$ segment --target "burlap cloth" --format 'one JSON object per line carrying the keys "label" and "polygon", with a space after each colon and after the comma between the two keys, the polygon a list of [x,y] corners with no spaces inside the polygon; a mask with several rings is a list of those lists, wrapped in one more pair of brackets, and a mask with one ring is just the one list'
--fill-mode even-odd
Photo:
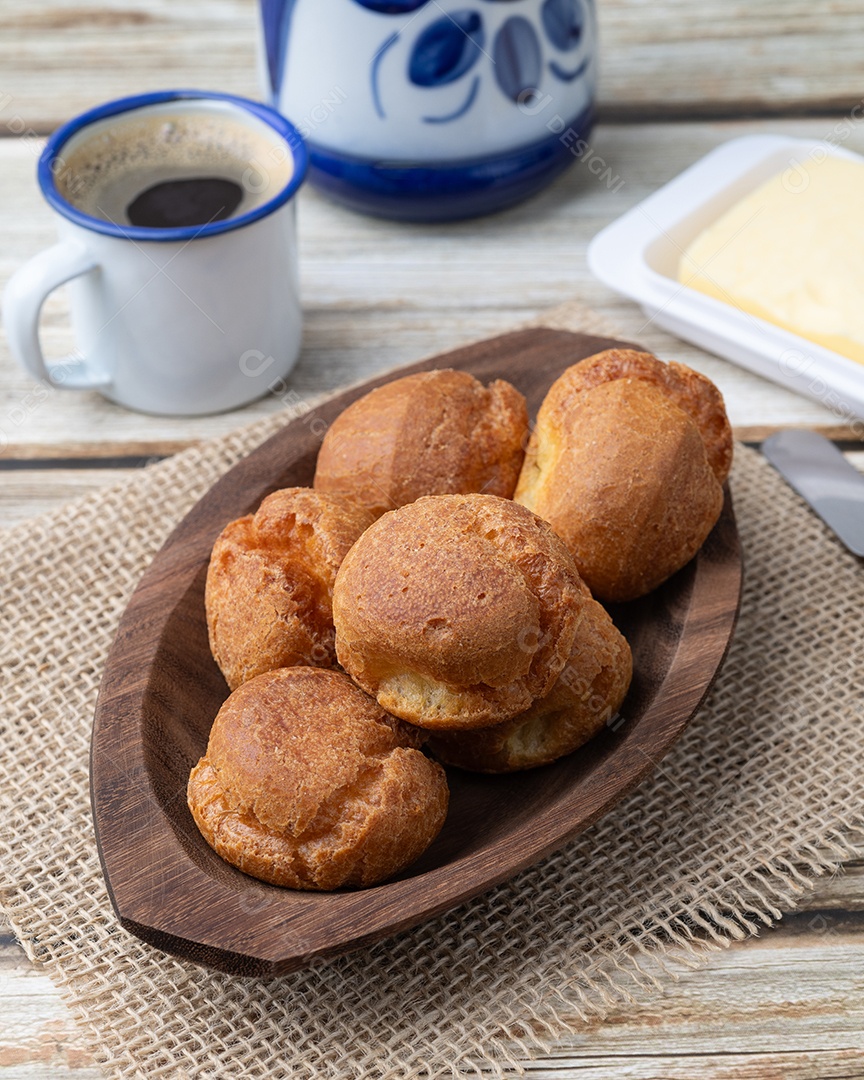
{"label": "burlap cloth", "polygon": [[[791,908],[812,879],[851,854],[844,833],[862,822],[864,747],[859,719],[864,698],[864,581],[860,567],[755,452],[739,447],[732,482],[746,562],[746,584],[737,634],[721,677],[693,725],[647,782],[569,847],[511,882],[415,930],[344,958],[269,982],[216,975],[146,946],[117,927],[100,874],[88,802],[88,743],[100,671],[121,613],[143,570],[178,520],[226,469],[285,421],[284,413],[150,467],[133,481],[1,534],[3,711],[0,715],[0,865],[3,907],[28,953],[62,989],[108,1077],[419,1079],[468,1072],[501,1075],[591,1017],[656,992],[685,965],[696,965],[724,943],[753,933]],[[572,305],[542,321],[549,325],[603,331]]]}

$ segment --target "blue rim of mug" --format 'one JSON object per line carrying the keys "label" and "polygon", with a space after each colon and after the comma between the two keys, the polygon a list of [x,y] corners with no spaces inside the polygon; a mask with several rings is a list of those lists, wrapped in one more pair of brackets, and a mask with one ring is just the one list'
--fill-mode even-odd
{"label": "blue rim of mug", "polygon": [[[53,133],[40,156],[37,173],[39,185],[48,203],[65,218],[82,227],[113,237],[143,241],[183,241],[217,235],[243,227],[267,216],[287,203],[295,194],[305,179],[309,163],[309,156],[305,140],[293,124],[269,106],[239,96],[194,90],[175,90],[154,92],[118,99],[96,107],[70,120]],[[285,140],[292,155],[294,170],[288,184],[267,202],[240,216],[197,226],[186,226],[171,228],[151,228],[129,225],[117,225],[78,210],[61,196],[55,184],[55,165],[65,144],[79,131],[98,121],[152,105],[181,100],[213,101],[230,104],[248,112],[266,124]]]}

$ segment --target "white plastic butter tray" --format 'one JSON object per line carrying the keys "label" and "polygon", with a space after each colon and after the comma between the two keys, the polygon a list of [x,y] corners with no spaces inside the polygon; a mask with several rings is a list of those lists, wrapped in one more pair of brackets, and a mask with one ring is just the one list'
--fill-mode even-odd
{"label": "white plastic butter tray", "polygon": [[773,176],[792,166],[806,185],[806,170],[829,154],[864,161],[861,156],[824,142],[768,135],[741,137],[724,143],[598,234],[588,249],[590,270],[605,284],[638,302],[655,325],[827,406],[840,423],[864,419],[864,367],[854,361],[677,282],[678,260],[691,241],[730,207]]}

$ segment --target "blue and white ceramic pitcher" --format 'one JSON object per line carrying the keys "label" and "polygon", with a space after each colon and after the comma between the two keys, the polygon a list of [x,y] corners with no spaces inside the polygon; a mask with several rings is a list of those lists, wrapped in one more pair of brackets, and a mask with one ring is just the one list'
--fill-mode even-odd
{"label": "blue and white ceramic pitcher", "polygon": [[310,181],[337,199],[366,213],[412,220],[446,220],[492,212],[527,197],[543,187],[580,155],[591,127],[596,76],[596,19],[592,0],[261,0],[269,100],[306,135],[311,151]]}

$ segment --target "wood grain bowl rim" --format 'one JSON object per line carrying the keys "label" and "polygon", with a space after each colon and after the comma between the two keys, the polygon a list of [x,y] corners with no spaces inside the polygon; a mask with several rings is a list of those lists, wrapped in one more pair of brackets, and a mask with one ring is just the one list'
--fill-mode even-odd
{"label": "wood grain bowl rim", "polygon": [[[722,518],[689,569],[692,582],[683,629],[669,667],[645,713],[622,730],[620,742],[562,796],[520,826],[520,854],[516,860],[503,858],[499,840],[440,868],[356,892],[309,894],[280,890],[259,915],[244,907],[243,891],[223,885],[189,858],[157,793],[143,749],[145,674],[152,669],[174,609],[205,568],[214,539],[230,519],[252,511],[266,494],[284,484],[274,472],[274,457],[300,469],[316,451],[321,420],[327,425],[351,402],[374,387],[411,373],[444,366],[469,369],[482,380],[509,375],[497,364],[504,349],[530,360],[538,349],[566,349],[567,359],[549,380],[574,361],[604,348],[634,346],[613,339],[542,329],[512,333],[412,365],[347,390],[287,425],[227,472],[179,523],[145,572],[125,611],[107,661],[96,708],[91,745],[91,798],[98,850],[111,902],[123,927],[161,950],[234,974],[267,977],[297,969],[317,958],[337,955],[407,929],[456,906],[529,867],[589,827],[651,772],[687,727],[713,683],[728,650],[737,617],[742,583],[741,552],[728,488]],[[101,792],[115,789],[122,784],[127,805],[136,807],[137,824],[107,813]],[[179,879],[182,895],[194,900],[191,912],[159,901],[151,889],[155,871],[165,898]],[[327,918],[298,935],[290,929],[296,915],[315,905],[328,905]],[[131,846],[150,853],[151,862],[139,866],[120,855]],[[203,931],[204,913],[219,909],[220,922]],[[263,886],[236,871],[252,890]],[[166,591],[176,603],[165,605]],[[712,650],[705,653],[706,634]]]}

